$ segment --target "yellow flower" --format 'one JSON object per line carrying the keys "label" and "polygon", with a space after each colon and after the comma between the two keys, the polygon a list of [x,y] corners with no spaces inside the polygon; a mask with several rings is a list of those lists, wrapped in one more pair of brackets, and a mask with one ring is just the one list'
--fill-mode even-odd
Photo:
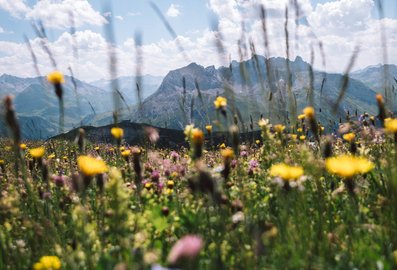
{"label": "yellow flower", "polygon": [[284,131],[286,127],[284,125],[278,124],[279,125],[275,125],[274,128],[277,133],[282,133]]}
{"label": "yellow flower", "polygon": [[146,184],[144,185],[146,189],[150,189],[152,186],[153,185],[152,182],[146,182],[148,183],[144,183]]}
{"label": "yellow flower", "polygon": [[100,149],[97,145],[94,149],[94,150],[98,151]]}
{"label": "yellow flower", "polygon": [[221,149],[225,149],[226,147],[225,143],[222,143],[220,146]]}
{"label": "yellow flower", "polygon": [[348,155],[340,155],[342,156],[328,158],[325,163],[326,169],[331,173],[342,177],[349,178],[353,177],[355,175],[360,174],[364,174],[370,171],[374,168],[374,164],[367,159],[363,157],[359,157]]}
{"label": "yellow flower", "polygon": [[258,122],[259,127],[262,129],[266,128],[267,124],[268,126],[269,120],[267,119],[261,118]]}
{"label": "yellow flower", "polygon": [[301,141],[302,139],[302,141],[306,139],[306,136],[305,135],[301,135],[299,138]]}
{"label": "yellow flower", "polygon": [[208,133],[211,133],[212,131],[212,127],[213,129],[212,125],[206,125],[206,127],[205,127]]}
{"label": "yellow flower", "polygon": [[315,113],[314,108],[309,106],[310,107],[306,107],[303,111],[303,115],[304,113],[305,117],[311,119],[309,118],[313,118]]}
{"label": "yellow flower", "polygon": [[174,185],[174,181],[170,180],[168,180],[167,183],[167,187],[171,189],[172,189]]}
{"label": "yellow flower", "polygon": [[294,140],[296,140],[298,136],[297,134],[291,134],[291,138]]}
{"label": "yellow flower", "polygon": [[33,158],[38,159],[43,157],[45,153],[45,148],[43,147],[40,147],[31,149],[30,150],[29,152],[30,154]]}
{"label": "yellow flower", "polygon": [[388,118],[386,119],[385,120],[385,130],[390,133],[397,133],[397,118],[394,119]]}
{"label": "yellow flower", "polygon": [[227,99],[223,97],[219,96],[218,96],[214,102],[215,108],[218,109],[222,109],[226,108],[227,104]]}
{"label": "yellow flower", "polygon": [[34,270],[57,270],[61,268],[61,263],[60,259],[56,256],[44,256],[40,258],[39,262],[35,263],[33,267]]}
{"label": "yellow flower", "polygon": [[297,131],[298,132],[300,133],[304,131],[303,130],[302,128],[298,128]]}
{"label": "yellow flower", "polygon": [[299,120],[301,120],[305,118],[305,114],[300,114],[298,117]]}
{"label": "yellow flower", "polygon": [[172,195],[173,191],[172,189],[168,188],[166,190],[165,188],[164,194],[167,196]]}
{"label": "yellow flower", "polygon": [[62,73],[58,71],[54,71],[54,72],[48,74],[47,77],[48,82],[50,82],[52,84],[60,84],[65,83],[64,77]]}
{"label": "yellow flower", "polygon": [[320,126],[320,130],[323,131],[325,130],[325,127],[324,126]]}
{"label": "yellow flower", "polygon": [[377,94],[376,97],[377,102],[379,103],[383,103],[383,96],[381,94]]}
{"label": "yellow flower", "polygon": [[1,159],[0,160],[0,165],[4,165],[5,163],[5,161]]}
{"label": "yellow flower", "polygon": [[127,157],[130,156],[131,152],[130,150],[125,150],[121,152],[121,154],[123,157]]}
{"label": "yellow flower", "polygon": [[231,160],[234,156],[234,152],[231,148],[227,148],[223,150],[221,150],[221,154],[223,158],[227,160]]}
{"label": "yellow flower", "polygon": [[343,139],[349,142],[353,141],[355,138],[355,134],[353,133],[348,133],[343,135]]}
{"label": "yellow flower", "polygon": [[22,150],[26,150],[27,146],[27,145],[23,143],[21,144],[20,145],[20,149]]}
{"label": "yellow flower", "polygon": [[260,144],[260,140],[256,140],[255,143],[259,145]]}
{"label": "yellow flower", "polygon": [[302,167],[300,166],[290,166],[286,164],[282,163],[278,163],[280,164],[271,165],[273,166],[270,169],[270,175],[274,177],[279,177],[283,179],[285,181],[293,181],[298,179],[303,175],[304,171]]}
{"label": "yellow flower", "polygon": [[121,128],[117,127],[113,127],[112,129],[111,127],[111,133],[114,138],[118,140],[120,140],[124,135],[124,130]]}
{"label": "yellow flower", "polygon": [[100,174],[104,173],[108,171],[108,169],[104,161],[100,159],[98,159],[88,156],[79,156],[77,161],[79,169],[83,175],[91,177]]}
{"label": "yellow flower", "polygon": [[56,155],[54,154],[50,154],[48,157],[48,159],[52,159],[56,157]]}
{"label": "yellow flower", "polygon": [[191,125],[186,125],[184,131],[185,136],[188,138],[191,136],[191,133],[194,128],[194,124],[189,124]]}
{"label": "yellow flower", "polygon": [[198,128],[194,128],[191,133],[191,138],[193,143],[196,144],[202,144],[204,140],[204,136],[203,132],[199,129]]}

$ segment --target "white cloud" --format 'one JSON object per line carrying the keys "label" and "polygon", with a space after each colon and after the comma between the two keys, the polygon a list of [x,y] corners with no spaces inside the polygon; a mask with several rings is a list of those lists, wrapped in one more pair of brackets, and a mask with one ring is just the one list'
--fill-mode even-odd
{"label": "white cloud", "polygon": [[22,15],[29,11],[29,7],[26,5],[24,0],[0,0],[0,8],[3,9],[8,12],[13,16],[18,18]]}
{"label": "white cloud", "polygon": [[[357,44],[361,45],[361,50],[356,62],[356,67],[361,67],[382,62],[382,52],[383,46],[380,39],[380,21],[371,17],[371,11],[374,6],[374,0],[336,0],[313,7],[309,0],[299,0],[299,18],[306,18],[310,26],[303,25],[295,26],[296,15],[294,7],[289,6],[289,21],[290,55],[292,59],[298,55],[302,56],[306,61],[310,61],[311,45],[315,50],[315,60],[314,64],[316,68],[322,69],[321,53],[318,46],[319,40],[323,43],[328,71],[342,72],[345,68],[354,49]],[[285,39],[284,26],[285,7],[293,1],[285,0],[254,0],[250,1],[238,0],[234,1],[222,0],[209,0],[209,8],[218,16],[219,28],[223,35],[225,46],[232,59],[239,59],[236,43],[241,37],[245,42],[249,37],[253,39],[256,45],[256,51],[260,54],[264,54],[264,44],[262,27],[259,17],[258,5],[263,4],[266,9],[267,17],[267,26],[271,56],[280,56],[285,57]],[[397,63],[397,55],[391,53],[397,46],[397,19],[383,19],[386,31],[389,63]],[[246,31],[241,31],[241,25],[244,21]],[[246,56],[250,57],[249,48]],[[297,33],[298,40],[294,40]]]}
{"label": "white cloud", "polygon": [[13,32],[14,31],[9,31],[4,29],[4,28],[0,26],[0,34],[12,34]]}
{"label": "white cloud", "polygon": [[171,4],[166,13],[167,16],[170,17],[176,17],[180,15],[181,13],[179,9],[179,5]]}
{"label": "white cloud", "polygon": [[308,21],[315,31],[317,33],[325,34],[346,35],[351,32],[361,31],[366,29],[371,21],[371,10],[374,5],[374,0],[340,0],[333,2],[329,2],[322,4],[318,4],[313,12],[308,17]]}
{"label": "white cloud", "polygon": [[[339,5],[325,7],[321,6],[311,7],[309,0],[300,0],[300,17],[306,15],[311,26],[303,25],[296,26],[294,21],[295,11],[292,7],[289,12],[290,55],[292,59],[299,55],[303,57],[306,61],[310,61],[311,45],[315,50],[315,68],[322,69],[320,52],[318,48],[318,40],[322,41],[326,57],[327,71],[343,72],[356,45],[361,44],[361,51],[357,59],[355,67],[360,68],[382,62],[382,50],[383,46],[380,40],[380,21],[368,16],[368,9],[372,2],[367,0],[338,0]],[[272,10],[272,16],[267,16],[267,25],[271,56],[285,56],[284,15],[276,15],[285,13],[285,4],[290,0],[258,0],[249,2],[241,0],[236,1],[216,0],[211,0],[209,5],[219,18],[219,27],[223,36],[223,44],[226,50],[225,58],[240,60],[237,43],[240,38],[245,46],[243,50],[243,58],[250,58],[251,54],[248,41],[252,39],[255,44],[257,53],[265,55],[262,25],[259,17],[258,4],[264,2],[268,11]],[[86,30],[75,32],[75,40],[78,45],[79,59],[75,61],[71,47],[73,43],[72,37],[69,33],[65,32],[49,45],[61,70],[67,74],[67,67],[73,64],[76,77],[89,81],[108,77],[108,48],[104,37],[98,33]],[[142,45],[143,59],[143,73],[158,75],[164,75],[170,70],[181,67],[189,63],[180,52],[174,40],[162,40]],[[225,65],[229,64],[219,57],[214,40],[214,33],[207,28],[191,36],[178,36],[177,40],[184,49],[190,60],[205,66],[212,65]],[[4,72],[22,76],[35,76],[30,54],[24,44],[2,41],[0,47],[0,74]],[[118,75],[123,76],[132,75],[135,69],[135,42],[131,37],[116,48],[118,63]],[[397,64],[397,54],[393,53],[397,47],[397,19],[382,19],[386,31],[389,62]],[[46,54],[41,48],[39,39],[33,39],[31,42],[39,60],[39,67],[43,74],[50,71],[51,65]],[[328,21],[321,16],[328,16],[328,20],[335,20],[339,21],[324,26]],[[346,25],[352,23],[350,16],[356,17],[357,25]],[[343,10],[345,15],[335,15],[338,8]],[[241,31],[241,21],[245,22],[245,31]],[[347,28],[345,32],[338,31],[344,24]],[[328,9],[329,13],[325,12],[324,8]],[[297,33],[298,40],[294,40]]]}
{"label": "white cloud", "polygon": [[125,19],[121,16],[119,15],[113,15],[112,12],[105,12],[101,15],[103,15],[103,17],[108,18],[112,18],[110,17],[115,16],[113,17],[119,20],[122,21]]}
{"label": "white cloud", "polygon": [[62,29],[70,27],[70,13],[73,13],[74,17],[75,26],[79,27],[85,24],[94,25],[102,25],[106,23],[106,19],[102,17],[100,13],[94,10],[88,1],[84,0],[65,0],[61,1],[45,0],[40,0],[36,4],[30,11],[26,13],[26,18],[31,19],[37,20],[41,20],[46,27],[51,28],[55,28]]}
{"label": "white cloud", "polygon": [[29,7],[24,0],[0,0],[0,7],[11,14],[12,16],[23,19],[32,20],[38,20],[42,21],[45,27],[61,29],[69,28],[71,23],[70,14],[73,13],[74,22],[76,27],[79,27],[85,24],[94,25],[102,25],[106,23],[106,19],[100,15],[100,13],[94,10],[90,3],[86,0],[64,0],[60,1],[50,0],[39,0],[33,7]]}

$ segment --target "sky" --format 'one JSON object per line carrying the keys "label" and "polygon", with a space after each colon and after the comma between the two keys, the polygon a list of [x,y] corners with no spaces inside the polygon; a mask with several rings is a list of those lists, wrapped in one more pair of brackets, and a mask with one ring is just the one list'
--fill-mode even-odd
{"label": "sky", "polygon": [[[254,43],[256,53],[262,55],[286,57],[285,33],[284,28],[286,7],[288,7],[289,53],[291,60],[300,55],[306,62],[311,62],[311,51],[313,51],[313,64],[316,69],[331,72],[343,72],[346,68],[353,52],[358,45],[359,51],[353,70],[363,69],[368,66],[383,63],[397,64],[397,0],[391,0],[151,0],[90,0],[0,0],[0,74],[4,73],[22,77],[33,77],[39,74],[45,75],[56,68],[67,75],[71,66],[75,77],[88,82],[109,78],[109,51],[115,52],[117,63],[117,76],[130,76],[136,74],[137,47],[142,56],[140,67],[143,74],[165,76],[168,71],[185,66],[192,62],[205,66],[227,66],[230,60],[244,60],[251,58],[250,42]],[[261,5],[265,6],[267,32],[270,49],[266,52],[260,10]],[[45,38],[37,34],[32,25],[44,25]],[[170,32],[153,6],[154,3],[174,32]],[[224,49],[221,54],[216,44],[216,37],[220,37]],[[52,64],[47,51],[50,51],[56,65]],[[141,43],[135,41],[137,36],[141,36]],[[34,56],[37,60],[36,69],[33,60]],[[382,7],[382,15],[379,11],[379,3]]]}

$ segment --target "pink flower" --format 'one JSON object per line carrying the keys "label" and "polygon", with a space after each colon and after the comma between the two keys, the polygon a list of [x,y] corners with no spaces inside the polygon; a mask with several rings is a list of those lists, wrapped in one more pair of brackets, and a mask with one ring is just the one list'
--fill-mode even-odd
{"label": "pink flower", "polygon": [[252,158],[249,162],[249,167],[250,169],[254,169],[258,167],[259,165],[258,161],[253,159]]}
{"label": "pink flower", "polygon": [[241,157],[247,157],[248,156],[248,152],[246,151],[241,151],[240,154]]}
{"label": "pink flower", "polygon": [[151,173],[151,178],[153,182],[158,182],[160,178],[160,174],[159,171],[155,170]]}
{"label": "pink flower", "polygon": [[171,153],[171,157],[174,162],[176,162],[179,158],[180,156],[177,152],[173,151]]}
{"label": "pink flower", "polygon": [[192,235],[186,235],[176,242],[172,248],[169,254],[168,258],[168,262],[172,264],[176,264],[179,260],[183,258],[188,259],[194,259],[199,253],[202,247],[203,243],[202,239],[200,236]]}
{"label": "pink flower", "polygon": [[151,143],[155,144],[159,139],[160,138],[158,130],[152,127],[146,127],[144,128],[146,135]]}
{"label": "pink flower", "polygon": [[52,178],[56,186],[60,187],[64,186],[66,177],[61,175],[53,175]]}
{"label": "pink flower", "polygon": [[236,161],[235,159],[231,161],[231,167],[234,168],[236,167],[238,162],[237,163],[237,159]]}

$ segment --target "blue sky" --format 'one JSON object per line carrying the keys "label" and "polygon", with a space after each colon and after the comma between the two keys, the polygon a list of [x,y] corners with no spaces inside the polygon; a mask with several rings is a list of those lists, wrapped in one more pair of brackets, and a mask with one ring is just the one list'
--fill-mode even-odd
{"label": "blue sky", "polygon": [[[156,75],[165,75],[169,70],[184,66],[191,60],[203,65],[227,65],[219,56],[214,45],[214,34],[210,25],[217,17],[228,53],[232,59],[240,59],[236,45],[237,40],[242,38],[247,43],[250,38],[257,44],[257,51],[264,55],[258,13],[258,3],[263,3],[271,15],[268,20],[271,45],[271,56],[284,56],[283,37],[284,10],[288,0],[153,0],[172,26],[178,36],[177,40],[184,48],[188,59],[179,53],[174,39],[167,30],[147,0],[94,0],[90,1],[82,0],[0,0],[0,73],[10,73],[20,76],[35,76],[30,54],[24,42],[24,35],[28,36],[39,61],[39,67],[42,73],[50,72],[51,66],[40,42],[31,25],[31,21],[42,21],[46,29],[48,40],[48,45],[52,50],[60,69],[66,70],[68,66],[73,66],[79,78],[89,81],[107,77],[107,49],[105,27],[112,21],[117,43],[117,53],[119,61],[119,75],[130,75],[135,68],[134,58],[135,54],[134,34],[137,30],[143,35],[144,72]],[[293,6],[289,7],[291,20],[288,29],[296,39],[292,41],[291,57],[300,55],[308,62],[311,47],[315,48],[316,60],[314,64],[316,68],[334,72],[341,72],[347,64],[347,60],[356,45],[361,45],[361,54],[354,69],[363,68],[368,65],[384,62],[380,55],[382,46],[379,41],[379,27],[382,23],[386,32],[389,52],[387,61],[395,64],[397,60],[391,52],[397,48],[397,0],[382,0],[385,18],[380,22],[375,0],[298,0],[301,18],[308,22],[308,25],[294,25],[295,12]],[[317,44],[319,40],[323,42],[327,58],[327,66],[322,66]],[[75,36],[69,35],[70,23],[69,15],[72,11],[77,27]],[[73,41],[78,48],[79,58],[75,59],[71,50]],[[245,30],[240,29],[242,20],[245,25]],[[248,53],[243,58],[250,57]]]}

